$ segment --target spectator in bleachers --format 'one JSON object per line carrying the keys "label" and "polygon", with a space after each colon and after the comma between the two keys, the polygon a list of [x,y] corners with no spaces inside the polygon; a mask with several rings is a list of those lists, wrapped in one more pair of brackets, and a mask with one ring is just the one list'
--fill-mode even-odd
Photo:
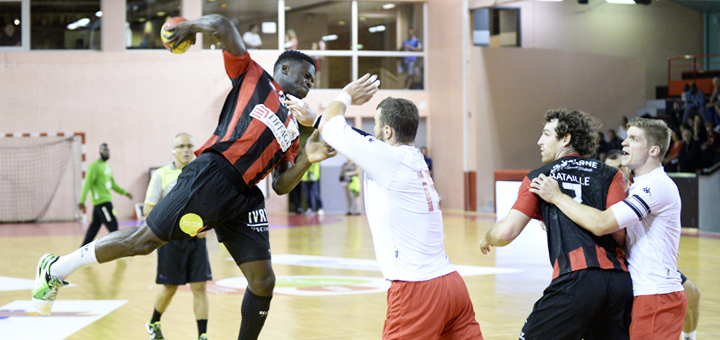
{"label": "spectator in bleachers", "polygon": [[604,161],[609,150],[610,150],[609,143],[605,140],[605,136],[603,132],[599,131],[598,130],[595,136],[596,140],[596,150],[591,158],[599,160]]}
{"label": "spectator in bleachers", "polygon": [[705,122],[704,127],[706,132],[706,136],[705,141],[703,144],[703,148],[705,160],[704,165],[706,167],[710,167],[715,164],[716,152],[718,145],[717,133],[714,130],[714,125],[710,122]]}
{"label": "spectator in bleachers", "polygon": [[711,123],[717,127],[715,128],[720,128],[720,77],[713,77],[712,81],[714,89],[705,107],[705,121]]}
{"label": "spectator in bleachers", "polygon": [[666,172],[678,172],[678,164],[680,151],[681,151],[683,146],[683,142],[681,137],[677,130],[673,130],[672,137],[672,141],[670,146],[663,160],[663,165]]}
{"label": "spectator in bleachers", "polygon": [[684,123],[681,127],[681,132],[683,143],[681,150],[678,156],[678,172],[694,172],[699,168],[700,168],[703,161],[702,144],[703,144],[700,140],[697,131],[691,126]]}
{"label": "spectator in bleachers", "polygon": [[687,124],[690,117],[694,115],[699,115],[701,114],[700,110],[704,108],[705,106],[704,94],[700,91],[698,91],[697,86],[694,82],[689,85],[689,91],[685,93],[685,108],[683,116],[683,124]]}
{"label": "spectator in bleachers", "polygon": [[609,150],[622,150],[622,144],[623,140],[618,137],[614,129],[609,129],[608,132],[608,138]]}

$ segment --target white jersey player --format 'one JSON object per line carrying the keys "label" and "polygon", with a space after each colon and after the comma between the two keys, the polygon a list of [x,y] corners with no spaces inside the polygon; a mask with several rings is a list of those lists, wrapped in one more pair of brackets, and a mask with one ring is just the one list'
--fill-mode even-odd
{"label": "white jersey player", "polygon": [[384,278],[392,282],[388,295],[388,309],[382,339],[483,339],[465,283],[448,259],[443,247],[443,225],[438,196],[422,153],[413,146],[419,120],[417,106],[405,99],[387,98],[379,104],[375,118],[374,137],[353,129],[347,123],[343,114],[351,102],[359,102],[350,95],[358,88],[375,85],[375,78],[367,75],[345,87],[339,97],[328,106],[319,123],[322,136],[328,144],[357,164],[364,172],[364,196],[367,217],[373,238],[376,255]]}
{"label": "white jersey player", "polygon": [[634,172],[635,176],[627,198],[602,211],[575,202],[568,196],[561,193],[555,180],[547,177],[536,178],[533,182],[531,191],[537,193],[545,200],[555,205],[572,220],[596,235],[603,235],[625,228],[627,257],[635,295],[630,330],[630,339],[678,339],[682,330],[687,302],[677,267],[677,259],[681,228],[680,216],[681,200],[676,184],[664,172],[661,161],[669,146],[671,132],[662,120],[637,118],[628,123],[627,139],[623,143],[622,164]]}

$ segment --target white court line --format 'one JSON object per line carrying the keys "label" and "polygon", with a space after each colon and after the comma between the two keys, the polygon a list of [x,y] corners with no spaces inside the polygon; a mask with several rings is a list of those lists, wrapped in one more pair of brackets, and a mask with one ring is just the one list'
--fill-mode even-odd
{"label": "white court line", "polygon": [[127,300],[64,300],[55,302],[50,316],[43,317],[36,313],[30,300],[18,300],[0,307],[0,334],[3,339],[31,339],[54,340],[63,340],[83,328],[108,314],[128,302]]}
{"label": "white court line", "polygon": [[[24,279],[0,276],[0,291],[5,291],[28,290],[32,290],[34,285],[34,280],[28,279]],[[73,284],[69,284],[71,285],[65,287],[74,287],[78,285]]]}

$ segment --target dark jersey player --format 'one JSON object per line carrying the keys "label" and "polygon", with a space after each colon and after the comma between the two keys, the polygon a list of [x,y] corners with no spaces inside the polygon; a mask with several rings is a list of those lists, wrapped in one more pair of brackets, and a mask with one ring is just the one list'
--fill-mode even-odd
{"label": "dark jersey player", "polygon": [[[226,71],[233,85],[221,112],[218,126],[213,135],[198,151],[197,159],[184,168],[175,187],[152,211],[143,226],[124,229],[93,242],[66,256],[45,255],[39,261],[33,297],[36,309],[43,315],[48,315],[59,288],[66,284],[63,279],[85,265],[108,262],[123,257],[148,254],[168,241],[195,236],[199,232],[215,228],[219,240],[223,242],[248,281],[248,285],[241,309],[242,318],[239,339],[256,339],[264,324],[275,284],[275,277],[271,266],[267,216],[265,212],[263,196],[255,184],[273,170],[272,187],[277,194],[286,194],[298,183],[310,164],[334,156],[335,151],[323,142],[315,142],[317,131],[308,139],[304,151],[293,163],[299,147],[297,120],[286,105],[286,95],[304,98],[313,84],[315,71],[312,59],[298,51],[287,51],[277,59],[273,78],[251,59],[234,25],[227,19],[218,15],[208,15],[195,20],[182,22],[173,27],[169,42],[176,45],[187,40],[194,41],[197,32],[214,36],[226,47],[223,53]],[[300,124],[311,126],[313,122],[301,119]],[[354,98],[362,93],[351,93]]]}
{"label": "dark jersey player", "polygon": [[576,225],[556,207],[545,202],[529,191],[531,180],[541,174],[556,178],[565,192],[584,204],[603,209],[625,198],[623,175],[616,169],[598,161],[582,157],[593,152],[595,143],[593,137],[598,125],[593,118],[583,112],[560,109],[548,111],[545,115],[545,125],[538,143],[541,149],[544,166],[529,173],[522,183],[517,200],[508,216],[493,227],[480,242],[481,251],[486,255],[491,246],[505,246],[515,239],[531,219],[539,219],[546,225],[550,262],[554,269],[551,283],[542,296],[536,303],[522,330],[520,340],[549,339],[556,340],[571,339],[629,339],[628,333],[633,296],[632,283],[621,247],[625,233],[598,237]]}

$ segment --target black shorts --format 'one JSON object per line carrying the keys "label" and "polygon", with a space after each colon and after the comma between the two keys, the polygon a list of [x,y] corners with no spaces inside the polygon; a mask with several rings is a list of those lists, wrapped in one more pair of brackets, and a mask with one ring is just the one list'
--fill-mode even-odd
{"label": "black shorts", "polygon": [[172,241],[158,248],[157,253],[158,259],[156,283],[166,285],[184,285],[187,283],[211,281],[212,277],[205,238],[198,238],[195,237]]}
{"label": "black shorts", "polygon": [[205,152],[192,162],[183,168],[175,186],[154,208],[146,219],[146,223],[156,236],[164,241],[179,240],[193,236],[197,232],[215,229],[219,241],[225,245],[237,264],[271,259],[268,229],[268,221],[262,192],[256,186],[248,187],[243,181],[241,176],[223,156],[213,152]]}
{"label": "black shorts", "polygon": [[602,339],[625,340],[629,339],[629,330],[633,299],[632,281],[628,272],[591,268],[560,275],[546,288],[543,295],[536,303],[522,330],[520,340],[535,340],[539,339],[556,340],[587,340]]}

